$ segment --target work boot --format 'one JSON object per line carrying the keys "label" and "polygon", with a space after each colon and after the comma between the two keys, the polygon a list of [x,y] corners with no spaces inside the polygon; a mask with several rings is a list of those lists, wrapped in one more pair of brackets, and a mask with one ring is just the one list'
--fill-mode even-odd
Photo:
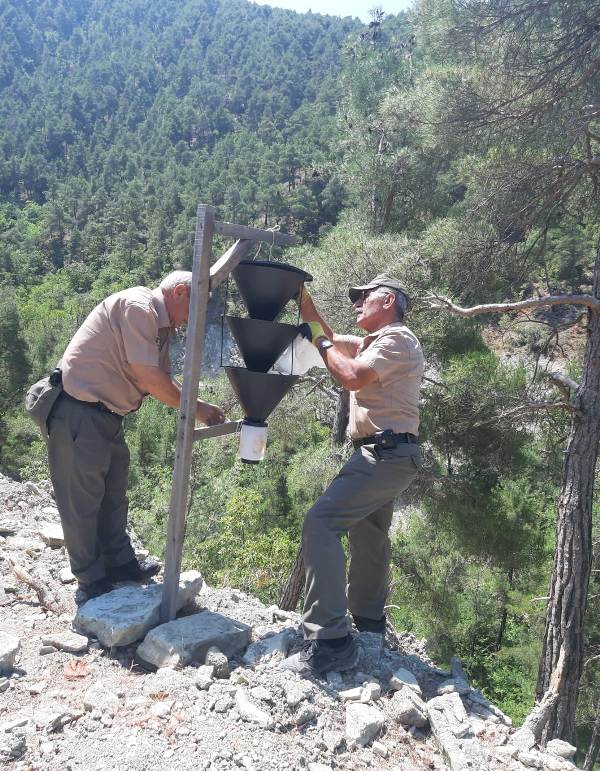
{"label": "work boot", "polygon": [[386,618],[385,613],[380,619],[376,620],[353,614],[352,616],[355,627],[360,632],[369,632],[381,634],[385,634],[386,628]]}
{"label": "work boot", "polygon": [[281,666],[285,669],[303,675],[316,675],[323,674],[329,671],[336,671],[341,672],[357,666],[359,661],[359,652],[351,635],[344,638],[337,638],[333,640],[305,640],[301,651],[288,657]]}
{"label": "work boot", "polygon": [[151,558],[147,558],[139,563],[137,559],[133,559],[123,565],[106,569],[107,578],[114,583],[127,581],[144,582],[159,572],[162,566],[159,561]]}
{"label": "work boot", "polygon": [[111,591],[115,588],[105,577],[89,583],[78,582],[78,587],[75,593],[75,602],[77,605],[81,605],[89,600]]}

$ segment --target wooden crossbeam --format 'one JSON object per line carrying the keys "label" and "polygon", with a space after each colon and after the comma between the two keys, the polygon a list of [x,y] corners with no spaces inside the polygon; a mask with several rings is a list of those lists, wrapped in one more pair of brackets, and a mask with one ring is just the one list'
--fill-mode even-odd
{"label": "wooden crossbeam", "polygon": [[210,438],[225,436],[237,432],[241,427],[242,423],[241,419],[236,421],[228,421],[222,424],[204,427],[195,429],[193,435],[194,441]]}
{"label": "wooden crossbeam", "polygon": [[214,221],[214,231],[220,235],[232,237],[240,239],[250,239],[256,241],[263,241],[275,245],[287,246],[299,244],[301,240],[296,236],[268,230],[219,221]]}

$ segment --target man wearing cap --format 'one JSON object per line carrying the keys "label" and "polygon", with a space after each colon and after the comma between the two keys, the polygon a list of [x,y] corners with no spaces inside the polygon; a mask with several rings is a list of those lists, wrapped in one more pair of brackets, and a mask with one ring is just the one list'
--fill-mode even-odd
{"label": "man wearing cap", "polygon": [[[303,627],[305,642],[302,650],[285,661],[285,668],[305,674],[348,670],[358,663],[358,651],[350,632],[349,611],[358,630],[384,633],[386,620],[384,610],[388,589],[390,554],[389,530],[392,518],[393,500],[405,490],[414,479],[422,461],[417,440],[419,421],[418,401],[424,361],[419,341],[403,322],[409,306],[408,293],[397,279],[385,273],[377,276],[367,285],[350,288],[349,295],[357,315],[357,326],[367,333],[364,337],[335,334],[320,314],[304,288],[298,300],[307,335],[320,352],[329,371],[336,381],[350,392],[349,430],[356,451],[307,514],[303,528],[302,551],[306,576]],[[350,562],[346,586],[345,554],[340,539],[346,532],[349,538]]]}
{"label": "man wearing cap", "polygon": [[[135,287],[110,295],[90,313],[67,347],[60,364],[63,389],[47,420],[50,472],[72,570],[80,585],[75,600],[80,602],[110,590],[113,582],[126,580],[143,581],[158,572],[160,564],[155,561],[138,562],[126,531],[128,503],[127,496],[129,453],[123,433],[122,418],[137,409],[148,394],[171,407],[179,408],[180,386],[172,379],[169,355],[169,340],[173,329],[187,322],[189,311],[192,273],[185,271],[175,271],[164,278],[157,289]],[[223,422],[224,414],[220,408],[198,399],[196,410],[197,419],[210,425]]]}

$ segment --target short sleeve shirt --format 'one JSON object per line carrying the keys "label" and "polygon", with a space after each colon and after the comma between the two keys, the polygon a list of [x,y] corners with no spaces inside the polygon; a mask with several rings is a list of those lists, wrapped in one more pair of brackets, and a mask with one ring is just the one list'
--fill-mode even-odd
{"label": "short sleeve shirt", "polygon": [[377,379],[350,395],[350,408],[349,429],[352,439],[368,437],[378,431],[390,429],[397,433],[411,433],[417,435],[419,426],[419,395],[424,366],[424,359],[420,343],[414,334],[402,322],[395,322],[363,338],[355,358],[373,369],[377,375]]}
{"label": "short sleeve shirt", "polygon": [[100,402],[113,411],[123,415],[138,409],[147,393],[139,389],[130,365],[137,364],[157,367],[170,374],[169,342],[171,333],[168,314],[161,289],[152,290],[144,287],[134,287],[111,295],[92,310],[69,344],[62,359],[63,387],[68,394],[83,401]]}

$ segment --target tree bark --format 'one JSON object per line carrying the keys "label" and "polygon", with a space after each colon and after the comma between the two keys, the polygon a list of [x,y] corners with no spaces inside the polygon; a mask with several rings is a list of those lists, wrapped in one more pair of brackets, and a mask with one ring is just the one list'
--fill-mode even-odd
{"label": "tree bark", "polygon": [[583,767],[583,771],[593,771],[594,766],[600,750],[600,700],[599,698],[593,731],[590,743],[585,759]]}
{"label": "tree bark", "polygon": [[[569,741],[573,741],[579,680],[582,672],[584,651],[584,622],[592,560],[592,515],[593,489],[600,434],[600,316],[597,305],[588,309],[587,341],[581,382],[575,396],[575,405],[581,414],[574,413],[565,454],[556,528],[556,548],[553,570],[551,575],[542,654],[540,662],[537,686],[537,699],[541,699],[550,686],[552,675],[557,666],[561,648],[565,650],[565,669],[560,698],[554,706],[544,731],[543,739],[559,738]],[[600,300],[600,246],[599,242],[594,266],[593,297]]]}
{"label": "tree bark", "polygon": [[344,444],[349,417],[349,391],[342,389],[339,394],[336,406],[331,438],[333,445],[340,446]]}
{"label": "tree bark", "polygon": [[283,610],[290,611],[294,611],[297,606],[304,587],[305,575],[302,551],[301,546],[297,553],[293,566],[282,593],[279,603],[279,607]]}

